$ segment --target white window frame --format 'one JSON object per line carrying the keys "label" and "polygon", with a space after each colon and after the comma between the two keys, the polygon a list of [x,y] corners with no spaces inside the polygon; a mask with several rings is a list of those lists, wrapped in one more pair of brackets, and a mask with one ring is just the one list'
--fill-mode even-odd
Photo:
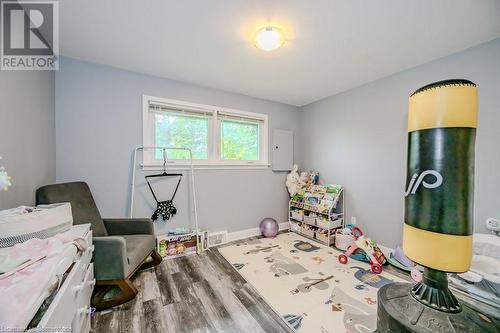
{"label": "white window frame", "polygon": [[[210,114],[208,124],[208,159],[204,160],[193,160],[193,165],[198,168],[248,168],[265,168],[269,167],[268,153],[269,145],[268,115],[264,114],[244,111],[229,108],[183,101],[158,97],[147,95],[143,95],[143,147],[153,147],[155,144],[155,128],[154,113],[150,111],[150,104],[162,104],[177,108],[181,110],[194,110],[204,112]],[[236,160],[222,160],[220,149],[220,123],[219,114],[230,115],[234,117],[252,119],[261,121],[259,132],[260,137],[259,140],[260,145],[259,150],[260,155],[259,160],[254,161]],[[156,169],[163,166],[163,161],[154,160],[154,151],[144,151],[143,156],[143,168]],[[168,159],[168,164],[172,166],[186,167],[189,163],[185,160],[176,160]]]}

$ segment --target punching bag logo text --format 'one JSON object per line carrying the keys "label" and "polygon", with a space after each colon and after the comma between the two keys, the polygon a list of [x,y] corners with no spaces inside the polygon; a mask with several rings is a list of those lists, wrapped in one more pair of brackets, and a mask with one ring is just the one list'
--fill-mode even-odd
{"label": "punching bag logo text", "polygon": [[[438,171],[434,170],[427,170],[418,175],[419,174],[414,174],[411,179],[407,189],[405,193],[405,197],[411,194],[415,194],[421,184],[426,188],[431,189],[439,187],[443,182],[443,177]],[[431,175],[434,179],[434,183],[425,182],[424,178]],[[429,181],[429,176],[428,179]]]}

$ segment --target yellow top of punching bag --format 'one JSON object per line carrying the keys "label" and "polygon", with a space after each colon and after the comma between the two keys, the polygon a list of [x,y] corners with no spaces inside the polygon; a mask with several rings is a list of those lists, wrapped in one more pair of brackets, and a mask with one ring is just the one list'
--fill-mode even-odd
{"label": "yellow top of punching bag", "polygon": [[417,130],[448,127],[462,127],[477,128],[477,108],[478,102],[476,85],[470,81],[464,80],[447,80],[438,82],[432,84],[421,88],[411,95],[409,101],[408,126],[408,132],[412,132]]}

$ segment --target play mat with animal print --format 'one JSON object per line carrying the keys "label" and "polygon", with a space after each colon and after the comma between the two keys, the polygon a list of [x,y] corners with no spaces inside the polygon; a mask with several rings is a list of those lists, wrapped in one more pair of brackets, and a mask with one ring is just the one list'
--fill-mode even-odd
{"label": "play mat with animal print", "polygon": [[218,249],[226,259],[260,294],[266,301],[296,332],[348,333],[363,332],[372,332],[376,330],[377,292],[380,287],[391,282],[403,282],[405,281],[386,272],[376,275],[370,272],[369,264],[350,259],[346,265],[339,263],[337,257],[341,252],[308,239],[294,233],[283,233],[274,238],[265,238],[239,242]]}

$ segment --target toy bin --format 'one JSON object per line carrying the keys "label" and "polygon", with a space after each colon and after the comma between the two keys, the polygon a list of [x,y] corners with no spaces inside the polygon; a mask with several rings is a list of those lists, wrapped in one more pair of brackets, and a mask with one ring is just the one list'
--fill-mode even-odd
{"label": "toy bin", "polygon": [[306,227],[308,226],[302,226],[301,230],[301,234],[302,232],[303,234],[312,238],[316,237],[315,236],[315,231],[311,228]]}
{"label": "toy bin", "polygon": [[301,231],[301,227],[300,223],[297,223],[292,221],[290,224],[290,228],[292,232],[293,231],[297,232]]}
{"label": "toy bin", "polygon": [[324,229],[329,229],[336,228],[340,227],[342,223],[342,219],[339,219],[332,221],[325,220],[321,219],[317,219],[316,221],[316,225],[321,228]]}
{"label": "toy bin", "polygon": [[291,211],[290,216],[291,214],[291,218],[295,220],[302,221],[303,219],[303,214],[302,214],[297,211]]}
{"label": "toy bin", "polygon": [[354,235],[350,234],[342,234],[339,230],[335,235],[335,247],[343,251],[346,251],[348,247],[354,243],[355,239]]}
{"label": "toy bin", "polygon": [[304,215],[303,219],[305,223],[315,224],[316,220],[316,216],[306,216]]}
{"label": "toy bin", "polygon": [[330,239],[328,239],[328,235],[326,233],[322,233],[316,232],[316,239],[327,244],[333,244],[335,240],[335,236],[333,233],[330,235]]}

